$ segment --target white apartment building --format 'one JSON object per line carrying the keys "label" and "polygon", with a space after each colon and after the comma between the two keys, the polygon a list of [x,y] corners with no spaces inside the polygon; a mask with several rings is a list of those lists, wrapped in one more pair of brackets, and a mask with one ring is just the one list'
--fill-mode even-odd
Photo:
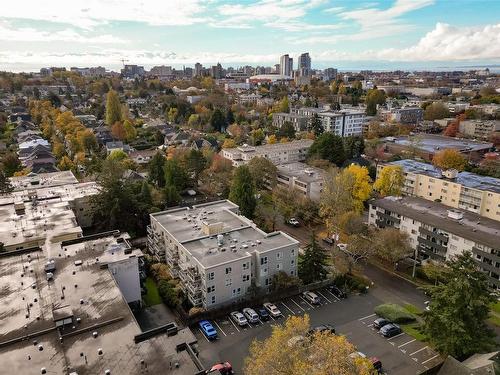
{"label": "white apartment building", "polygon": [[275,164],[283,164],[302,161],[305,161],[309,149],[313,142],[313,140],[305,139],[284,143],[268,144],[260,146],[253,146],[245,145],[234,148],[226,149],[221,150],[220,154],[225,158],[232,161],[234,167],[246,164],[254,157],[265,157]]}
{"label": "white apartment building", "polygon": [[242,104],[256,104],[259,99],[261,99],[261,95],[253,93],[249,93],[251,94],[242,94],[238,95],[236,99],[237,103]]}
{"label": "white apartment building", "polygon": [[397,165],[403,168],[405,179],[403,190],[403,194],[423,198],[430,201],[438,201],[445,205],[455,208],[465,210],[493,220],[500,221],[500,179],[486,176],[482,176],[468,172],[446,171],[442,171],[432,165],[409,159],[402,160],[380,165],[377,168],[377,175],[386,165]]}
{"label": "white apartment building", "polygon": [[460,133],[471,137],[483,139],[487,139],[492,133],[496,132],[500,132],[500,120],[465,120],[459,122],[459,131]]}
{"label": "white apartment building", "polygon": [[238,206],[229,201],[225,200],[183,208],[179,208],[151,214],[151,224],[148,228],[148,248],[150,252],[167,263],[172,276],[179,278],[184,291],[194,306],[201,306],[208,309],[242,299],[253,282],[260,288],[269,290],[274,275],[281,271],[293,276],[297,276],[297,267],[299,242],[283,232],[264,233],[250,220],[239,214]]}
{"label": "white apartment building", "polygon": [[365,122],[365,113],[361,111],[351,111],[344,110],[340,111],[332,111],[320,112],[318,114],[322,121],[323,127],[325,132],[331,132],[342,137],[361,135],[363,130],[363,126]]}
{"label": "white apartment building", "polygon": [[416,197],[386,197],[386,198],[370,201],[369,218],[369,224],[380,228],[393,227],[408,234],[411,246],[417,250],[418,257],[423,260],[430,259],[442,262],[466,251],[472,252],[475,260],[482,271],[488,275],[491,287],[496,289],[500,288],[500,223],[467,211],[452,209],[440,203],[430,201]]}
{"label": "white apartment building", "polygon": [[306,164],[299,162],[294,163],[277,165],[277,184],[284,187],[298,191],[306,197],[314,201],[319,201],[323,188],[325,176],[325,171],[319,168],[312,167]]}

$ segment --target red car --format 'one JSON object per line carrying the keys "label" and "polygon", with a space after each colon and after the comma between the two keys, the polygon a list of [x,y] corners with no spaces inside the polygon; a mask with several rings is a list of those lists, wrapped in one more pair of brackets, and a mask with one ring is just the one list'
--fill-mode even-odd
{"label": "red car", "polygon": [[207,369],[206,374],[215,374],[230,375],[234,374],[234,372],[232,368],[232,365],[228,362],[222,362],[214,365],[208,370]]}

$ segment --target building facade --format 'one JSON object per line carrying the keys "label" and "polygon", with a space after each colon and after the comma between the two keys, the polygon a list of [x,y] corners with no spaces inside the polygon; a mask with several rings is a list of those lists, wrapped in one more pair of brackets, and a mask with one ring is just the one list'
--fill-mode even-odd
{"label": "building facade", "polygon": [[286,188],[295,190],[301,193],[305,197],[314,201],[319,201],[321,193],[322,192],[325,178],[325,171],[319,168],[312,167],[303,163],[298,162],[296,163],[277,165],[277,184]]}
{"label": "building facade", "polygon": [[416,196],[431,201],[438,201],[445,205],[453,208],[462,209],[493,220],[500,221],[500,179],[475,174],[467,172],[446,171],[442,171],[432,165],[408,159],[404,159],[390,163],[377,166],[377,175],[387,165],[398,165],[403,169],[405,178],[403,189],[403,194],[410,196]]}
{"label": "building facade", "polygon": [[487,139],[492,133],[496,132],[500,132],[500,120],[465,120],[459,122],[459,131],[460,133],[471,137],[483,139]]}
{"label": "building facade", "polygon": [[286,54],[280,57],[280,75],[290,77],[292,76],[293,68],[293,58],[290,58],[288,54]]}
{"label": "building facade", "polygon": [[418,258],[422,260],[430,259],[440,262],[448,261],[454,256],[467,251],[471,252],[480,269],[487,274],[490,286],[495,289],[500,289],[500,223],[466,211],[452,209],[442,204],[415,197],[398,198],[394,197],[385,198],[371,201],[369,212],[369,224],[379,228],[392,227],[408,234],[411,247],[417,251]]}
{"label": "building facade", "polygon": [[181,281],[182,288],[193,305],[209,309],[240,300],[245,296],[252,284],[264,290],[270,290],[274,274],[282,271],[292,276],[297,276],[298,241],[282,232],[264,233],[252,221],[240,215],[238,206],[229,201],[218,201],[186,208],[182,208],[151,214],[151,225],[148,229],[148,250],[168,265],[170,273]]}

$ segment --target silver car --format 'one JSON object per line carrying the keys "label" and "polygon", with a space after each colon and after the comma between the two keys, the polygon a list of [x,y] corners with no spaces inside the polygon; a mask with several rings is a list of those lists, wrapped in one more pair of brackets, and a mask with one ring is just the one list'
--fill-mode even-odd
{"label": "silver car", "polygon": [[240,326],[244,326],[248,324],[248,322],[244,315],[241,313],[237,311],[233,311],[235,312],[231,312],[230,316],[233,321]]}
{"label": "silver car", "polygon": [[248,322],[253,323],[258,323],[259,321],[259,317],[258,315],[253,309],[249,308],[244,308],[243,311],[244,316],[247,318]]}

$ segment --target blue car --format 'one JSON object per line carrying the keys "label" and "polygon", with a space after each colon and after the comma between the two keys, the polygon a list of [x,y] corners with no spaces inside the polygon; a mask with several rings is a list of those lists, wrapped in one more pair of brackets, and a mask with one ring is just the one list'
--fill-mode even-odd
{"label": "blue car", "polygon": [[218,338],[217,332],[211,323],[207,320],[204,320],[199,322],[199,326],[204,335],[210,340],[214,340]]}

